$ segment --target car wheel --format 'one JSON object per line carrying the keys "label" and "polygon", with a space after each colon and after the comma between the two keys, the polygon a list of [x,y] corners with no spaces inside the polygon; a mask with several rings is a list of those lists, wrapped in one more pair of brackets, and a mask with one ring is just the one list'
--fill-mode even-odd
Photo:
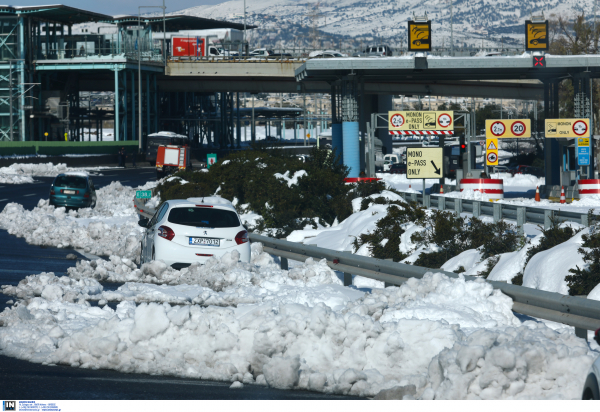
{"label": "car wheel", "polygon": [[582,397],[583,400],[600,400],[600,395],[599,391],[600,391],[599,387],[598,382],[594,374],[589,374],[585,382]]}

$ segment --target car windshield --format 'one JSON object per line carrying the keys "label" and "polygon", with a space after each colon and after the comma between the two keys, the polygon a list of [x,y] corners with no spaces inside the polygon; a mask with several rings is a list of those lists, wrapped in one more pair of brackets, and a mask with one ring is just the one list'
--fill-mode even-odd
{"label": "car windshield", "polygon": [[239,218],[235,212],[221,209],[202,207],[177,207],[179,208],[174,208],[169,212],[168,221],[175,224],[198,227],[217,228],[228,228],[240,226]]}
{"label": "car windshield", "polygon": [[158,138],[160,139],[153,138],[149,138],[148,141],[148,145],[152,147],[157,147],[161,145],[166,145],[170,144],[170,139],[168,138]]}
{"label": "car windshield", "polygon": [[62,176],[58,176],[54,182],[54,186],[63,187],[83,189],[87,188],[87,182],[86,178],[79,176],[64,175]]}

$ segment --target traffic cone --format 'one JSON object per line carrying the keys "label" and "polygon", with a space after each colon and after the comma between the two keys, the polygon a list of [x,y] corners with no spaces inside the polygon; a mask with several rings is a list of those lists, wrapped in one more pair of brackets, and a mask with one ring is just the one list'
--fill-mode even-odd
{"label": "traffic cone", "polygon": [[442,183],[440,186],[440,194],[444,194],[444,190],[443,185]]}
{"label": "traffic cone", "polygon": [[560,201],[561,204],[565,204],[566,202],[566,200],[564,190],[564,186],[561,186],[561,190]]}
{"label": "traffic cone", "polygon": [[411,184],[409,184],[409,189],[411,189]]}
{"label": "traffic cone", "polygon": [[540,202],[540,198],[539,187],[540,186],[536,187],[535,201],[538,202]]}

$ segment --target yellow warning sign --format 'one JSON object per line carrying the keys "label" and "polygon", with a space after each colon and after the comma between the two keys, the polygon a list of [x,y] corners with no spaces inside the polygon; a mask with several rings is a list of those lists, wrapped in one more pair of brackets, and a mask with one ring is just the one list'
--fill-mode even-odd
{"label": "yellow warning sign", "polygon": [[498,148],[499,146],[497,138],[492,138],[490,139],[486,139],[486,165],[490,166],[494,166],[498,165],[498,157],[499,159]]}
{"label": "yellow warning sign", "polygon": [[581,147],[585,146],[589,146],[590,142],[590,139],[588,138],[579,138],[578,141],[578,146]]}
{"label": "yellow warning sign", "polygon": [[388,115],[389,123],[389,130],[407,131],[430,130],[447,130],[451,131],[454,130],[454,111],[389,111]]}
{"label": "yellow warning sign", "polygon": [[431,51],[431,21],[424,22],[420,22],[408,21],[408,47],[409,51]]}
{"label": "yellow warning sign", "polygon": [[548,42],[548,21],[538,23],[534,23],[530,21],[525,21],[526,50],[547,50],[549,45]]}
{"label": "yellow warning sign", "polygon": [[590,138],[590,128],[589,119],[545,119],[545,138]]}
{"label": "yellow warning sign", "polygon": [[530,119],[486,119],[486,138],[527,138],[531,137],[531,123]]}

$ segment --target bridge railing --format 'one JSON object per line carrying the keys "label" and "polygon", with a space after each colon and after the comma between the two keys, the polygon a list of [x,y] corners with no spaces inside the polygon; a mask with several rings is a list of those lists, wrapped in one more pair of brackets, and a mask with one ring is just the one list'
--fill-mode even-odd
{"label": "bridge railing", "polygon": [[[455,279],[462,275],[437,269],[433,269],[357,255],[349,252],[339,251],[272,238],[253,233],[249,235],[251,242],[262,242],[264,252],[280,257],[281,269],[288,269],[288,259],[304,262],[307,258],[324,259],[330,268],[344,273],[344,286],[352,285],[352,275],[360,276],[385,282],[385,286],[394,285],[399,286],[411,278],[421,278],[427,273],[442,273],[451,278]],[[587,331],[600,328],[600,301],[593,300],[519,286],[497,281],[485,280],[491,285],[513,299],[512,311],[525,315],[561,323],[575,327],[576,336],[587,339]],[[154,215],[155,209],[147,208],[141,199],[134,199],[134,205],[139,215],[149,219]],[[479,278],[464,275],[465,280],[471,281]]]}

